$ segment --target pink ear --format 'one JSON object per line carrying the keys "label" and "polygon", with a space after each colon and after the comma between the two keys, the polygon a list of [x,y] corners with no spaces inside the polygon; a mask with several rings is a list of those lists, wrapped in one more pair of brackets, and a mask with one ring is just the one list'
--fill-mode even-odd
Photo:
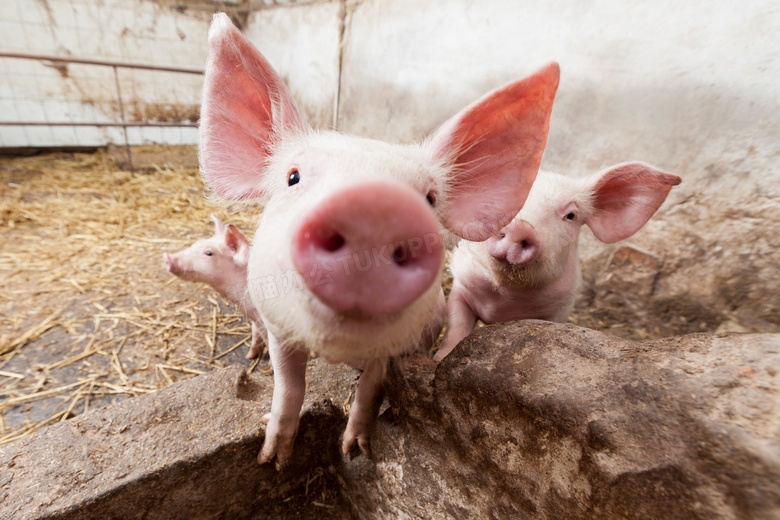
{"label": "pink ear", "polygon": [[457,235],[472,241],[484,241],[511,221],[523,205],[538,171],[546,142],[552,106],[559,80],[559,65],[551,63],[529,77],[493,91],[471,105],[443,124],[427,144],[435,158],[447,160],[452,167],[447,209],[443,219],[445,226]]}
{"label": "pink ear", "polygon": [[248,261],[249,248],[250,248],[247,238],[232,224],[228,224],[225,229],[225,241],[227,246],[234,255],[233,260],[236,265],[246,265]]}
{"label": "pink ear", "polygon": [[209,33],[209,54],[205,74],[200,127],[200,160],[204,178],[218,196],[231,200],[240,200],[261,196],[259,185],[273,144],[285,133],[302,131],[306,126],[289,92],[281,79],[261,54],[233,25],[223,12],[214,16]]}
{"label": "pink ear", "polygon": [[211,218],[214,223],[215,227],[215,237],[224,233],[225,229],[223,222],[215,215],[211,214]]}
{"label": "pink ear", "polygon": [[632,236],[649,220],[665,200],[672,187],[681,183],[681,178],[641,162],[632,162],[619,164],[598,172],[587,179],[586,184],[593,195],[594,213],[586,218],[586,223],[601,242],[612,243]]}

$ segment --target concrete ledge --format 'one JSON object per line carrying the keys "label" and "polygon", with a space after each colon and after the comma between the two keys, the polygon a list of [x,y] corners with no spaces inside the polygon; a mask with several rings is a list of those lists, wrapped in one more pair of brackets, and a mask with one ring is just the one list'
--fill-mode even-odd
{"label": "concrete ledge", "polygon": [[611,519],[780,519],[780,377],[780,334],[696,334],[637,343],[577,326],[528,320],[488,326],[477,329],[438,365],[426,358],[400,357],[391,364],[385,388],[391,409],[380,417],[372,439],[372,462],[359,457],[337,468],[347,502],[356,518],[371,520],[378,518]]}
{"label": "concrete ledge", "polygon": [[246,376],[243,367],[234,366],[177,384],[156,393],[131,399],[41,430],[34,435],[0,450],[0,518],[28,519],[183,518],[262,518],[293,489],[305,482],[312,468],[332,466],[339,456],[339,439],[346,421],[341,405],[348,397],[357,372],[312,360],[309,370],[309,389],[292,462],[279,473],[273,466],[259,466],[255,459],[264,439],[261,417],[270,407],[273,386],[271,377],[264,375]]}
{"label": "concrete ledge", "polygon": [[[264,374],[247,377],[240,366],[224,369],[54,425],[0,450],[0,519],[111,519],[316,518],[320,520],[407,518],[574,518],[727,518],[776,519],[780,513],[780,399],[780,334],[700,334],[637,343],[572,325],[527,321],[485,327],[475,331],[438,366],[428,358],[402,357],[391,362],[385,387],[390,407],[379,418],[372,440],[373,460],[340,456],[339,440],[346,422],[342,408],[355,385],[357,371],[316,360],[309,363],[307,397],[291,463],[281,471],[255,463],[263,438],[261,419],[271,403],[272,379]],[[313,473],[330,492],[327,504],[311,496],[323,496],[323,489],[307,489],[306,500],[289,500],[312,482]]]}

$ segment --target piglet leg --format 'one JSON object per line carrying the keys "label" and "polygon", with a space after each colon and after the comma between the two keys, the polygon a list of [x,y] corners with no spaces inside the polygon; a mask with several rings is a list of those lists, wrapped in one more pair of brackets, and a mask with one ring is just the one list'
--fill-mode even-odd
{"label": "piglet leg", "polygon": [[423,356],[430,357],[432,348],[433,348],[444,326],[446,311],[446,302],[443,290],[440,290],[433,316],[431,320],[422,333],[418,346],[417,352]]}
{"label": "piglet leg", "polygon": [[251,322],[252,330],[252,336],[250,348],[246,356],[247,359],[253,359],[260,355],[262,355],[264,348],[263,332],[264,328],[260,326],[254,321]]}
{"label": "piglet leg", "polygon": [[266,428],[264,444],[258,456],[258,463],[263,464],[269,462],[276,456],[278,469],[289,458],[292,452],[293,443],[298,431],[300,411],[303,403],[305,390],[305,374],[307,365],[308,355],[306,351],[293,349],[281,344],[275,336],[269,331],[268,336],[268,345],[271,361],[274,371],[274,387],[271,412],[263,417]]}
{"label": "piglet leg", "polygon": [[438,351],[434,357],[434,361],[439,362],[454,349],[458,343],[471,333],[477,321],[477,316],[462,296],[455,285],[450,294],[447,306],[447,332]]}
{"label": "piglet leg", "polygon": [[342,451],[346,456],[356,442],[365,458],[370,458],[370,434],[383,399],[383,385],[388,359],[382,358],[365,362],[364,372],[360,376],[353,403],[350,412],[347,426],[343,436]]}

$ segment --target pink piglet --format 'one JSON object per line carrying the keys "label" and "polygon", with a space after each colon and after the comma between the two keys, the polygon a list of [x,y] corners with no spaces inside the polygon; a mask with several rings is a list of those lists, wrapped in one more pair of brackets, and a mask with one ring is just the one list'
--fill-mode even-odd
{"label": "pink piglet", "polygon": [[523,319],[536,319],[563,322],[568,318],[581,283],[578,249],[579,231],[582,225],[588,225],[597,239],[605,243],[611,243],[628,238],[643,227],[665,200],[672,187],[680,183],[680,178],[641,162],[631,162],[615,165],[583,179],[575,179],[540,170],[522,209],[510,223],[483,243],[461,240],[453,254],[450,266],[454,279],[447,305],[448,331],[434,359],[439,362],[463,339],[471,332],[478,319],[487,324]]}
{"label": "pink piglet", "polygon": [[238,305],[241,312],[250,320],[252,327],[252,339],[249,351],[246,356],[249,360],[263,353],[267,335],[267,331],[253,303],[247,295],[247,265],[250,247],[248,240],[233,224],[224,224],[216,215],[210,215],[215,225],[215,236],[200,240],[183,250],[172,254],[164,253],[163,257],[166,268],[169,272],[184,280],[209,284],[222,296],[233,303]]}

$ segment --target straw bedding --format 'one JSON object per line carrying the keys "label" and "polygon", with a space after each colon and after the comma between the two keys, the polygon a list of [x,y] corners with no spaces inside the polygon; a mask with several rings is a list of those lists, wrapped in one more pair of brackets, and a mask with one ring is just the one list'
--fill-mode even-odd
{"label": "straw bedding", "polygon": [[214,232],[209,214],[213,212],[249,233],[253,214],[227,215],[206,201],[197,169],[156,168],[145,172],[121,171],[110,154],[100,151],[93,154],[52,154],[36,157],[0,159],[0,417],[0,445],[18,439],[43,426],[124,397],[151,392],[185,378],[237,362],[253,370],[257,364],[244,359],[252,333],[245,318],[207,286],[182,281],[164,271],[161,252],[178,250]]}

